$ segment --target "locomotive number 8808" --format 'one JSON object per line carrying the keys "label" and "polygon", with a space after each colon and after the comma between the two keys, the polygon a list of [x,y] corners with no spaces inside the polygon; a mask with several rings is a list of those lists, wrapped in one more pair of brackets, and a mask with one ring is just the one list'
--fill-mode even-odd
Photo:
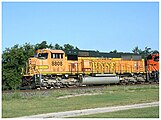
{"label": "locomotive number 8808", "polygon": [[[77,51],[64,51],[60,50],[40,49],[42,50],[37,50],[36,53],[35,57],[33,57],[29,58],[28,62],[28,66],[26,67],[26,71],[23,71],[22,82],[21,86],[24,87],[39,88],[37,87],[44,88],[54,88],[74,86],[97,84],[105,84],[130,83],[134,83],[145,82],[147,79],[147,75],[151,74],[153,70],[150,68],[146,66],[148,66],[150,62],[149,60],[145,61],[142,57],[141,55],[130,53],[101,53],[101,52],[81,50]],[[158,64],[155,66],[159,66],[159,61],[154,64]],[[155,71],[160,71],[158,67]]]}

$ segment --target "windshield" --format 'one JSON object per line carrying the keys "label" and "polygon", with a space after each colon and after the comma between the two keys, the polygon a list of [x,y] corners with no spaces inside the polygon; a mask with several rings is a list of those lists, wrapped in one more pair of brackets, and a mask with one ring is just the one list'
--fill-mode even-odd
{"label": "windshield", "polygon": [[159,56],[155,56],[154,59],[154,61],[158,62],[159,60]]}
{"label": "windshield", "polygon": [[38,56],[38,58],[43,59],[47,59],[48,57],[48,53],[39,53]]}

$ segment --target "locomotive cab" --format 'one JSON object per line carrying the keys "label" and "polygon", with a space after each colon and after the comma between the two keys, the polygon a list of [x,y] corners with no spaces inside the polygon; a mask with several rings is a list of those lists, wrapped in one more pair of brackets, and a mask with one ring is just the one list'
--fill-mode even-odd
{"label": "locomotive cab", "polygon": [[[22,80],[22,85],[20,86],[34,86],[35,88],[35,83],[40,85],[42,83],[42,79],[46,79],[42,77],[46,75],[58,76],[56,75],[61,74],[62,74],[63,70],[64,72],[65,55],[64,51],[60,50],[54,50],[44,49],[40,49],[42,50],[37,50],[35,55],[33,56],[35,57],[30,57],[26,66],[26,73],[23,75]],[[32,84],[33,82],[34,84],[34,85]]]}
{"label": "locomotive cab", "polygon": [[65,55],[64,56],[64,51],[60,50],[54,50],[45,49],[41,50],[38,50],[37,53],[37,60],[38,58],[36,66],[39,72],[43,74],[51,74],[51,72],[57,74],[55,73],[60,73],[64,71],[64,61],[65,63],[64,59]]}

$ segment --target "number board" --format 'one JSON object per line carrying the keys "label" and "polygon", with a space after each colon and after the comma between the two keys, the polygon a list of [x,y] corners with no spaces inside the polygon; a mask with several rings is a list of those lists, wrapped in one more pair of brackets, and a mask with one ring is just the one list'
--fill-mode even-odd
{"label": "number board", "polygon": [[62,61],[52,61],[52,66],[62,66],[63,65]]}

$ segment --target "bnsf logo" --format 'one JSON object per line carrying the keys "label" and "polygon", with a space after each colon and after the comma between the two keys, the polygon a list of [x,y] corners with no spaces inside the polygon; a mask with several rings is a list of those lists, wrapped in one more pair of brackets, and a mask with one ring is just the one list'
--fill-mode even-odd
{"label": "bnsf logo", "polygon": [[62,66],[62,64],[63,66],[62,61],[52,61],[52,66]]}

